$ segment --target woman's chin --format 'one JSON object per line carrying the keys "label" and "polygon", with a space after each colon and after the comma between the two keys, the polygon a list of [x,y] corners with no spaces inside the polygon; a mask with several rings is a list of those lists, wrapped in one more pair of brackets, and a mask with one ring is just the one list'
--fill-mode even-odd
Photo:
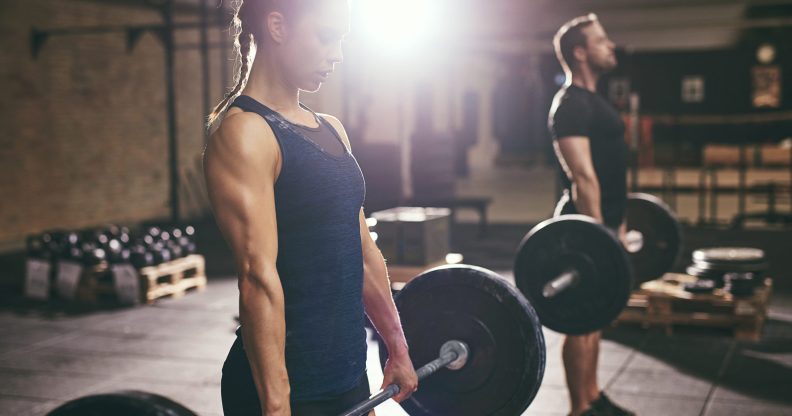
{"label": "woman's chin", "polygon": [[312,93],[318,92],[322,85],[322,82],[318,82],[314,81],[309,83],[306,83],[299,89],[305,92]]}

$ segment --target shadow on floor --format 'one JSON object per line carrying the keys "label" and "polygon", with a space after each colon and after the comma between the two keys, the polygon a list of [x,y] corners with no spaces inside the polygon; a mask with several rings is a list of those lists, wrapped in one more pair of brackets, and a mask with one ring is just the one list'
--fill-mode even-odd
{"label": "shadow on floor", "polygon": [[[711,329],[684,327],[677,328],[672,336],[668,336],[656,329],[645,330],[632,327],[622,327],[609,329],[604,332],[604,338],[634,349],[639,352],[628,365],[629,369],[670,367],[682,373],[714,383],[717,388],[714,392],[716,400],[768,400],[792,405],[792,322],[771,319],[767,321],[763,338],[760,342],[743,342],[734,340],[729,332]],[[636,335],[644,332],[643,338]]]}
{"label": "shadow on floor", "polygon": [[132,308],[127,306],[120,306],[114,302],[110,302],[94,305],[90,305],[60,300],[37,301],[25,298],[19,293],[11,293],[7,292],[0,295],[0,311],[7,311],[20,316],[27,316],[45,319],[56,319],[64,317],[73,317],[87,315],[102,311],[115,311]]}

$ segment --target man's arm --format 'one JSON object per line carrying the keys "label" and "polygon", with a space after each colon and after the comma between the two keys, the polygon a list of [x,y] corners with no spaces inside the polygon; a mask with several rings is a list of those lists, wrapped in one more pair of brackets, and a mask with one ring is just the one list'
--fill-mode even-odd
{"label": "man's arm", "polygon": [[592,217],[599,222],[603,222],[601,203],[600,187],[592,161],[589,138],[582,136],[569,136],[556,139],[555,144],[563,169],[572,182],[572,199],[578,212]]}
{"label": "man's arm", "polygon": [[237,113],[227,117],[208,143],[204,157],[204,173],[211,203],[218,224],[233,253],[238,274],[240,318],[245,349],[261,404],[262,416],[290,415],[290,389],[285,362],[285,327],[283,291],[275,265],[277,256],[277,229],[274,200],[274,184],[279,164],[280,154],[273,134],[267,123],[255,115]]}
{"label": "man's arm", "polygon": [[[398,313],[394,303],[384,258],[369,233],[362,208],[359,215],[360,233],[364,271],[363,300],[366,313],[383,340],[388,350],[389,358],[384,370],[383,387],[394,383],[400,386],[400,393],[393,399],[399,402],[409,397],[417,388],[417,377],[409,356],[407,343],[402,329]],[[331,116],[322,115],[336,130],[348,149],[350,145],[345,131],[339,120]]]}

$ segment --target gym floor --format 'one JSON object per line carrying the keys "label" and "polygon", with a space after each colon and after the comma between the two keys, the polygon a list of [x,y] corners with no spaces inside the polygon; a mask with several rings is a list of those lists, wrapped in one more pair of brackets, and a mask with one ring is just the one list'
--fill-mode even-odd
{"label": "gym floor", "polygon": [[[206,291],[176,299],[159,301],[153,306],[69,315],[50,307],[42,309],[15,299],[5,299],[0,314],[0,329],[5,335],[0,342],[0,414],[40,415],[65,401],[92,393],[135,388],[165,395],[204,415],[222,415],[219,386],[222,361],[234,337],[237,291],[235,279],[227,275],[212,278]],[[728,332],[677,329],[671,337],[658,330],[629,327],[607,328],[601,349],[599,380],[612,398],[641,415],[779,415],[792,413],[792,298],[789,283],[777,278],[768,320],[761,343],[736,342]],[[487,238],[476,240],[474,224],[463,224],[454,228],[453,247],[467,256],[465,261],[491,268],[510,279],[510,255],[529,225],[493,225]],[[541,389],[525,415],[565,415],[568,409],[560,350],[562,337],[546,330],[548,364]],[[723,242],[724,238],[765,247],[771,259],[783,259],[783,247],[789,247],[789,233],[761,234],[743,232],[726,237],[715,230],[686,228],[686,253],[710,240]],[[370,343],[368,368],[371,385],[375,388],[382,382],[375,343]],[[405,415],[392,401],[378,408],[378,415]],[[790,264],[775,260],[773,272],[790,276]]]}

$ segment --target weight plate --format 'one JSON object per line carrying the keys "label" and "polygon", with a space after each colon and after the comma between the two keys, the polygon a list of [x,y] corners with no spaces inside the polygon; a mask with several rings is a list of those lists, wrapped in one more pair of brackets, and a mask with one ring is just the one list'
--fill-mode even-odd
{"label": "weight plate", "polygon": [[722,279],[725,272],[716,270],[700,268],[695,264],[691,264],[686,268],[686,273],[690,275],[702,278],[711,279]]}
{"label": "weight plate", "polygon": [[[583,334],[597,330],[607,325],[617,317],[628,301],[632,286],[631,267],[626,253],[615,236],[602,225],[597,223],[590,217],[576,214],[560,216],[540,223],[527,234],[520,245],[515,262],[514,273],[517,286],[529,300],[539,316],[541,323],[551,329],[567,334]],[[570,268],[576,269],[579,276],[578,282],[573,286],[551,298],[544,297],[543,292],[545,285]]]}
{"label": "weight plate", "polygon": [[752,264],[765,262],[765,254],[763,250],[754,248],[734,247],[716,247],[712,248],[706,248],[695,250],[692,256],[694,262],[705,262],[713,264]]}
{"label": "weight plate", "polygon": [[719,271],[702,269],[698,268],[695,264],[690,264],[686,269],[686,273],[689,275],[698,277],[704,279],[711,280],[715,282],[716,287],[721,288],[724,286],[724,272]]}
{"label": "weight plate", "polygon": [[723,273],[728,272],[749,272],[756,273],[766,271],[768,268],[768,264],[763,262],[753,263],[722,263],[711,261],[694,261],[693,265],[697,268],[702,270],[715,271]]}
{"label": "weight plate", "polygon": [[[419,388],[410,398],[401,404],[410,415],[463,416],[479,416],[488,415],[511,416],[520,414],[529,406],[540,386],[545,366],[545,347],[543,334],[536,314],[526,299],[504,280],[491,271],[475,266],[453,265],[436,268],[425,272],[408,283],[395,297],[413,364],[417,368],[437,358],[441,347],[446,341],[454,339],[465,342],[471,351],[466,366],[458,370],[441,369],[419,383]],[[387,358],[387,349],[380,343],[380,356],[383,368]]]}
{"label": "weight plate", "polygon": [[47,416],[106,416],[110,415],[117,416],[195,416],[195,413],[183,406],[165,397],[154,394],[136,391],[121,391],[84,397],[66,403],[50,412]]}
{"label": "weight plate", "polygon": [[681,247],[681,228],[672,210],[660,199],[652,195],[641,193],[632,193],[628,195],[625,217],[628,241],[641,240],[640,244],[628,244],[626,248],[633,267],[634,276],[637,284],[661,277],[672,268],[679,255]]}

